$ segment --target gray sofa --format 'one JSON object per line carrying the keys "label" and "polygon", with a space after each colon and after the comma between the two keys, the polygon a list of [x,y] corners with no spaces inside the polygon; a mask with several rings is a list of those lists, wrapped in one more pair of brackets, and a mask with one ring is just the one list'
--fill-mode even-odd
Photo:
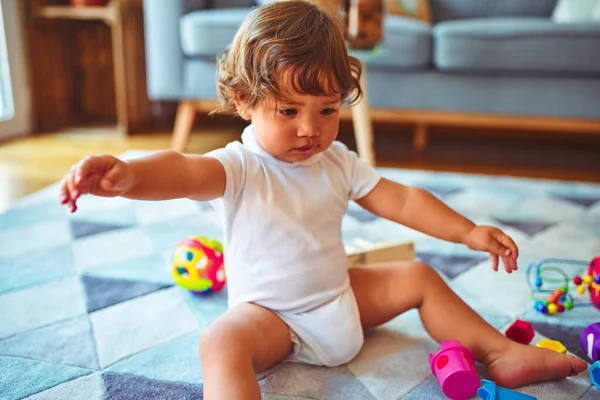
{"label": "gray sofa", "polygon": [[[456,121],[456,115],[463,116],[465,121],[492,121],[491,125],[522,126],[513,121],[523,121],[523,127],[600,132],[600,23],[576,24],[558,24],[550,19],[557,0],[429,0],[434,22],[431,26],[418,20],[389,15],[385,19],[384,41],[376,52],[359,54],[367,66],[368,95],[375,119],[382,109],[385,116],[398,115],[400,119],[424,125]],[[216,99],[215,82],[215,58],[229,43],[242,20],[254,4],[252,0],[144,0],[148,93],[150,99],[195,100],[212,100]]]}

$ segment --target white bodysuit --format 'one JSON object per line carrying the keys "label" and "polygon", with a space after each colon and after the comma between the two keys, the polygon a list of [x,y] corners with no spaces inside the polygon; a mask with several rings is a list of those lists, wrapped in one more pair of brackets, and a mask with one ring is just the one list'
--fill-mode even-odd
{"label": "white bodysuit", "polygon": [[245,129],[240,142],[232,142],[225,147],[206,154],[221,161],[226,173],[226,185],[223,197],[211,202],[223,218],[224,230],[224,259],[227,279],[229,308],[244,302],[254,303],[276,312],[290,327],[295,347],[289,360],[331,366],[346,363],[358,353],[363,343],[363,335],[355,298],[350,287],[346,253],[342,241],[341,223],[348,206],[348,201],[362,198],[372,190],[380,180],[379,174],[339,142],[334,142],[327,150],[301,162],[290,163],[276,159],[260,146],[250,125]]}

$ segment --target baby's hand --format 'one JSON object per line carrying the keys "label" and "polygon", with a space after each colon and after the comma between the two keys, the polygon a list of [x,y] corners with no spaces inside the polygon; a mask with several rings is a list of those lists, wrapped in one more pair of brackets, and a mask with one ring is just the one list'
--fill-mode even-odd
{"label": "baby's hand", "polygon": [[62,182],[60,188],[60,196],[62,204],[66,204],[71,212],[75,212],[77,209],[76,201],[83,194],[91,194],[99,196],[114,197],[126,192],[133,186],[133,173],[128,165],[115,157],[108,155],[100,155],[98,156],[89,156],[83,159],[73,166]]}
{"label": "baby's hand", "polygon": [[499,257],[502,259],[506,272],[511,273],[517,269],[518,248],[512,239],[499,229],[491,226],[476,226],[468,233],[465,243],[470,249],[489,252],[492,262],[493,271],[498,271],[498,265]]}

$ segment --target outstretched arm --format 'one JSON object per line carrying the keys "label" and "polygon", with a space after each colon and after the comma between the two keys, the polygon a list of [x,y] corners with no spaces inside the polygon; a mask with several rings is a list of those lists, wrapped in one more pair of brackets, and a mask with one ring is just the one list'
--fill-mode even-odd
{"label": "outstretched arm", "polygon": [[478,226],[443,203],[428,191],[420,188],[406,186],[383,178],[371,192],[357,201],[358,204],[375,214],[437,238],[452,242],[465,244],[471,249],[489,252],[492,259],[494,271],[498,266],[498,257],[502,257],[507,273],[517,269],[516,260],[518,256],[518,248],[511,238],[497,228],[488,226]]}
{"label": "outstretched arm", "polygon": [[188,198],[196,200],[209,200],[222,196],[225,188],[225,171],[221,163],[216,159],[199,155],[186,155],[172,151],[160,151],[138,159],[123,161],[109,155],[89,156],[74,165],[64,179],[61,186],[61,202],[68,205],[72,212],[76,210],[76,201],[83,194],[111,197],[119,196],[143,200],[164,200],[176,198]]}

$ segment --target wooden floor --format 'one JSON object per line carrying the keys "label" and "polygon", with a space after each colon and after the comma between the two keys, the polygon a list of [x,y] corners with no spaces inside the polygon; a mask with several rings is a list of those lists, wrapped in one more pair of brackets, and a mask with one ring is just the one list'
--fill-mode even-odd
{"label": "wooden floor", "polygon": [[[431,133],[430,144],[424,154],[413,151],[411,130],[395,126],[381,126],[375,125],[377,161],[379,166],[403,168],[548,178],[600,182],[600,139],[570,138],[521,134],[501,132],[491,133],[435,131]],[[109,129],[89,129],[64,133],[42,134],[0,142],[0,211],[6,209],[18,199],[60,180],[73,164],[85,155],[100,153],[119,154],[128,150],[139,149],[155,150],[168,148],[170,143],[170,132],[122,136]],[[188,151],[202,154],[239,138],[241,128],[240,124],[220,124],[193,134]],[[354,148],[350,123],[342,123],[340,139]]]}

